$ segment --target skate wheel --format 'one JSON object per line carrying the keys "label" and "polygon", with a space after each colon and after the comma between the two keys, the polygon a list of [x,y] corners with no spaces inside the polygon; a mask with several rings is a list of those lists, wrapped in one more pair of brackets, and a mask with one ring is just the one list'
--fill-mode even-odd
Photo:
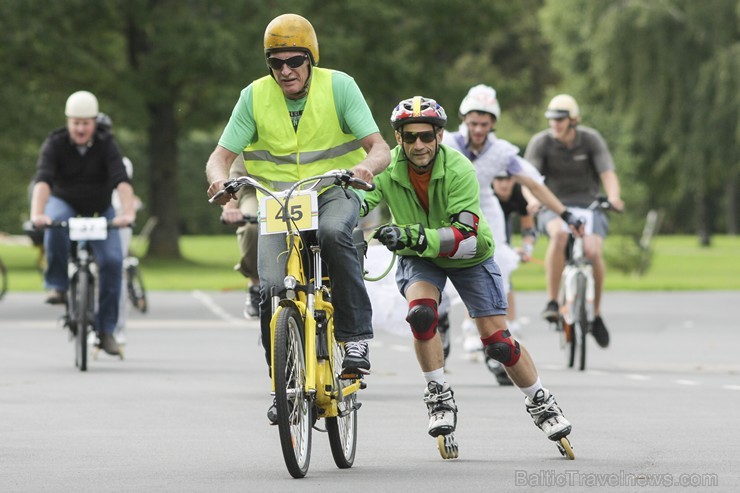
{"label": "skate wheel", "polygon": [[100,349],[98,346],[94,346],[92,350],[92,354],[93,360],[98,360],[98,356]]}
{"label": "skate wheel", "polygon": [[453,434],[447,435],[441,435],[437,437],[438,444],[438,448],[441,456],[444,460],[458,458],[459,454],[459,450]]}
{"label": "skate wheel", "polygon": [[567,437],[564,437],[559,440],[556,443],[561,454],[565,457],[570,460],[574,460],[575,457],[572,446]]}
{"label": "skate wheel", "polygon": [[125,355],[124,347],[119,345],[119,359],[124,361]]}

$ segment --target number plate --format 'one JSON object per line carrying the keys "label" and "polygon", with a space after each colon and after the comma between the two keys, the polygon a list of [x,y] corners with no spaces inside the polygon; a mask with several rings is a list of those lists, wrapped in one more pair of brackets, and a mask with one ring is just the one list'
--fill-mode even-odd
{"label": "number plate", "polygon": [[[304,231],[309,230],[314,230],[318,228],[318,204],[316,191],[295,192],[290,198],[288,216],[293,222],[291,229],[296,229]],[[287,232],[287,227],[282,210],[282,200],[277,200],[270,196],[265,196],[261,198],[260,209],[260,222],[261,234],[270,234],[283,233]],[[276,194],[279,198],[283,197]]]}
{"label": "number plate", "polygon": [[107,238],[107,219],[104,217],[100,217],[96,218],[70,218],[68,221],[70,239],[74,241],[87,240],[103,240]]}

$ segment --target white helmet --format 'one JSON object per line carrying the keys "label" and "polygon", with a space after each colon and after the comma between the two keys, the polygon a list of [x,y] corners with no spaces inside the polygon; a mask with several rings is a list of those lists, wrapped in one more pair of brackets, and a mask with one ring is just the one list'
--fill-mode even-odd
{"label": "white helmet", "polygon": [[560,94],[551,99],[544,116],[549,119],[568,118],[578,120],[580,117],[579,107],[575,99],[571,96],[567,94]]}
{"label": "white helmet", "polygon": [[78,91],[69,96],[66,102],[65,115],[70,118],[93,118],[97,117],[99,110],[97,98],[91,93],[87,91]]}
{"label": "white helmet", "polygon": [[484,84],[480,84],[471,88],[468,93],[462,101],[460,105],[459,112],[461,116],[466,116],[470,111],[475,111],[492,114],[498,122],[501,111],[497,98],[495,89]]}

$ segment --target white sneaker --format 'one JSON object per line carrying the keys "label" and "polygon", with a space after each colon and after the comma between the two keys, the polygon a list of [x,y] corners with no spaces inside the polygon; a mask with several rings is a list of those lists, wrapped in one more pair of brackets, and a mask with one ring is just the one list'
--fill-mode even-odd
{"label": "white sneaker", "polygon": [[542,388],[538,391],[534,400],[530,400],[529,397],[525,397],[525,406],[527,411],[533,419],[535,424],[545,433],[550,440],[556,441],[563,437],[567,436],[571,431],[571,424],[564,417],[562,412],[554,398],[547,389]]}
{"label": "white sneaker", "polygon": [[448,382],[443,385],[437,382],[429,382],[424,393],[424,400],[428,407],[429,423],[428,432],[431,436],[436,437],[440,435],[448,435],[455,431],[457,418],[457,407],[454,400],[454,394]]}

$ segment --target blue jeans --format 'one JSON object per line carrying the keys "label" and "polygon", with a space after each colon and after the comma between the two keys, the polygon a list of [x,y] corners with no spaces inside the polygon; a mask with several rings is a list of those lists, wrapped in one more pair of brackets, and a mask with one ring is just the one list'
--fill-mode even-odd
{"label": "blue jeans", "polygon": [[[119,231],[115,229],[110,229],[106,240],[90,241],[98,268],[98,287],[99,293],[96,326],[99,331],[113,334],[119,315],[119,301],[122,283],[122,267],[123,259]],[[50,228],[45,231],[44,244],[47,262],[47,268],[44,275],[46,288],[66,291],[69,283],[67,266],[70,248],[70,243],[68,230],[63,228]],[[66,202],[52,195],[45,206],[45,214],[55,221],[64,221],[79,214]],[[114,217],[114,211],[111,207],[102,215],[110,220]]]}
{"label": "blue jeans", "polygon": [[[362,270],[352,238],[352,232],[358,222],[360,203],[358,195],[350,190],[345,190],[340,187],[333,187],[318,196],[319,218],[317,235],[323,260],[327,264],[332,287],[332,303],[334,308],[335,336],[338,341],[346,342],[370,339],[373,337],[371,304],[364,283]],[[286,272],[286,234],[260,235],[258,245],[258,268],[261,295],[260,314],[262,341],[269,364],[270,345],[271,293],[274,287],[277,294],[285,288],[283,283]]]}

